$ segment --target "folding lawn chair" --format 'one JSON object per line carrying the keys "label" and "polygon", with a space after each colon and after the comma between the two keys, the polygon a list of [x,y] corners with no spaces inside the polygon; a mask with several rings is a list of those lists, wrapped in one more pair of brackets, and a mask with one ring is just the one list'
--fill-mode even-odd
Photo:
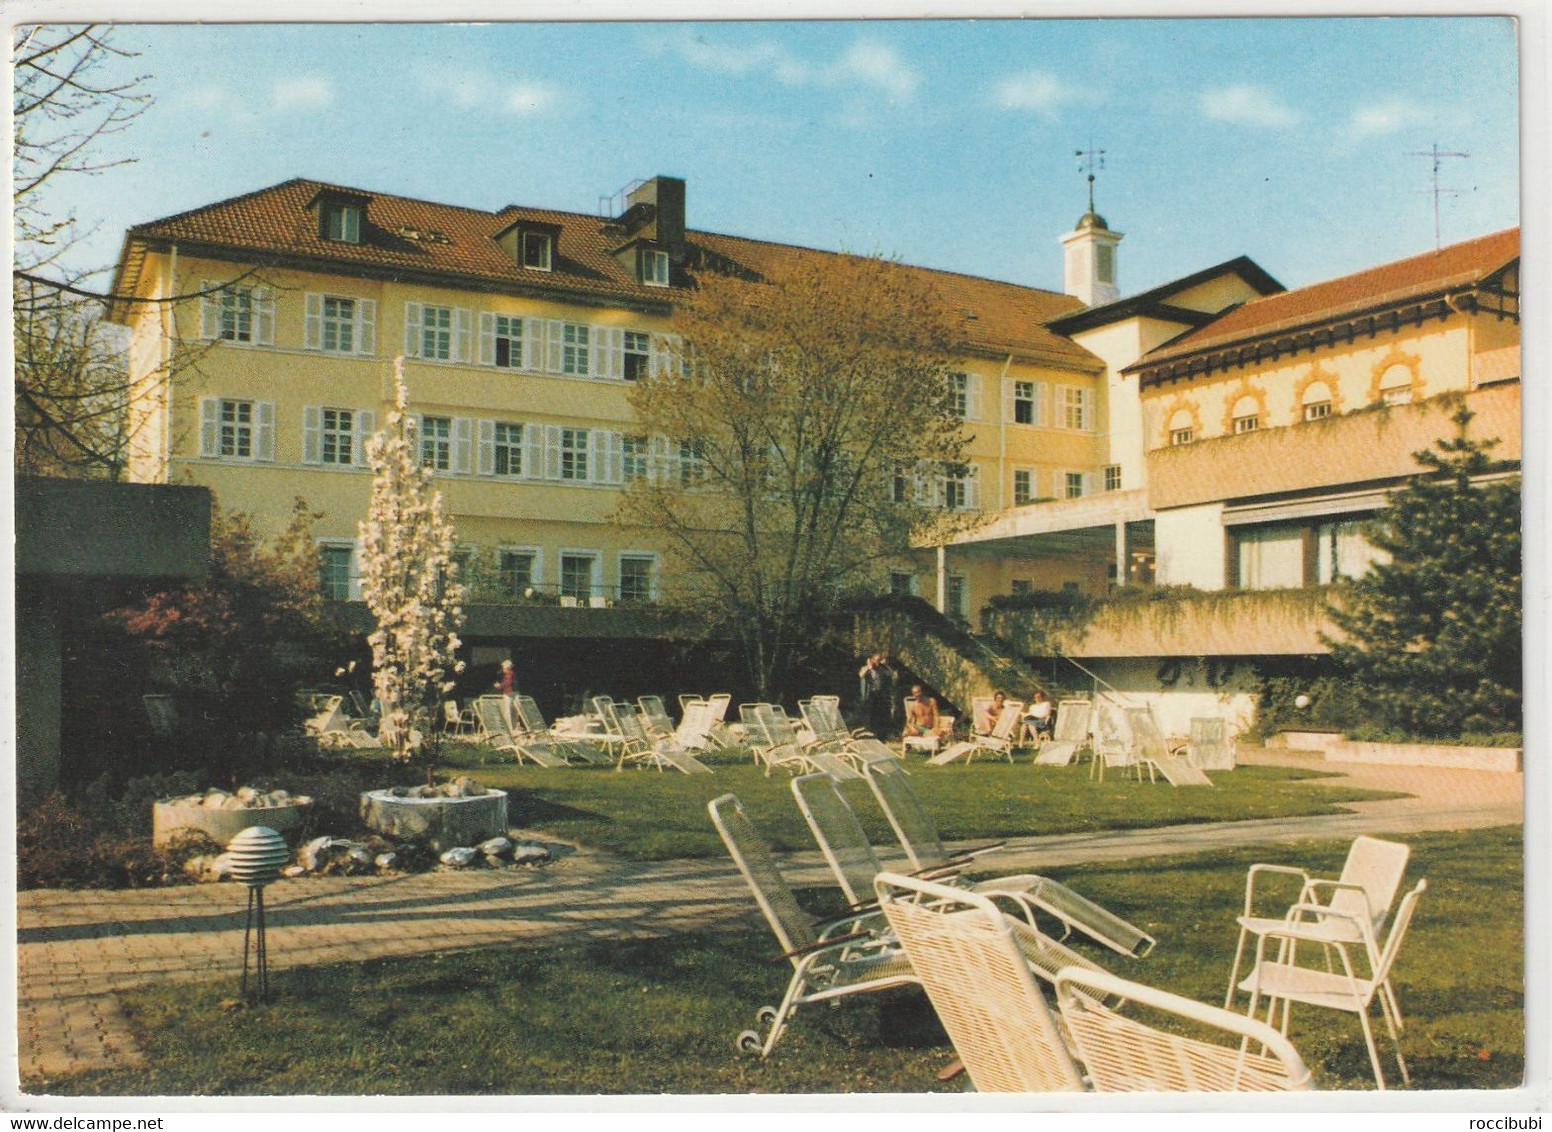
{"label": "folding lawn chair", "polygon": [[638,716],[632,711],[623,711],[608,697],[596,697],[594,703],[610,734],[618,736],[622,748],[615,770],[622,770],[626,762],[650,766],[661,772],[668,766],[687,774],[710,774],[712,769],[700,762],[690,752],[674,747],[669,739],[652,739],[646,733]]}
{"label": "folding lawn chair", "polygon": [[530,742],[546,744],[567,760],[578,759],[594,765],[607,764],[612,761],[597,741],[591,741],[585,736],[568,736],[557,733],[547,722],[533,697],[523,694],[513,696],[512,706],[515,717],[525,736]]}
{"label": "folding lawn chair", "polygon": [[[1020,940],[1025,928],[983,896],[925,880],[885,872],[875,880],[879,903],[977,1091],[985,1092],[1082,1091],[1086,1086],[1100,1092],[1271,1091],[1309,1088],[1311,1075],[1287,1039],[1266,1024],[1099,971],[1073,966],[1058,971],[1052,980],[1061,1017],[1052,1012]],[[1106,1001],[1138,1003],[1154,1014],[1179,1017],[1190,1037],[1121,1016]]]}
{"label": "folding lawn chair", "polygon": [[1139,762],[1148,765],[1151,773],[1155,770],[1173,786],[1213,786],[1212,782],[1203,771],[1180,756],[1169,752],[1163,736],[1154,720],[1150,709],[1144,706],[1124,709]]}
{"label": "folding lawn chair", "polygon": [[755,717],[764,734],[774,748],[784,751],[796,750],[804,768],[825,772],[840,780],[858,779],[862,777],[860,772],[835,753],[812,741],[805,745],[800,740],[792,721],[778,704],[755,704]]}
{"label": "folding lawn chair", "polygon": [[991,731],[985,734],[973,734],[970,740],[956,743],[929,758],[928,762],[933,765],[943,765],[963,757],[968,764],[978,754],[984,752],[1003,755],[1009,762],[1013,762],[1012,750],[1015,738],[1015,730],[1021,722],[1024,703],[1016,700],[1007,700]]}
{"label": "folding lawn chair", "polygon": [[1070,764],[1080,749],[1091,746],[1090,736],[1093,714],[1093,704],[1087,699],[1066,699],[1059,703],[1052,736],[1042,741],[1034,761],[1036,765],[1063,766]]}
{"label": "folding lawn chair", "polygon": [[676,728],[667,712],[662,696],[652,695],[644,695],[637,698],[638,712],[646,732],[650,738],[666,738],[675,735]]}
{"label": "folding lawn chair", "polygon": [[504,696],[482,696],[477,699],[475,706],[483,732],[483,740],[499,752],[510,752],[517,763],[522,763],[525,759],[545,768],[558,768],[567,765],[564,756],[548,744],[529,740],[525,734],[514,730],[508,717]]}
{"label": "folding lawn chair", "polygon": [[[974,891],[1012,893],[1063,923],[1062,939],[1066,939],[1074,929],[1118,953],[1136,958],[1147,955],[1157,942],[1150,934],[1055,880],[1032,873],[988,879],[974,884]],[[943,845],[937,827],[923,807],[898,762],[877,762],[868,765],[866,779],[917,875],[928,875],[961,868],[1003,848],[1003,842],[952,854]]]}

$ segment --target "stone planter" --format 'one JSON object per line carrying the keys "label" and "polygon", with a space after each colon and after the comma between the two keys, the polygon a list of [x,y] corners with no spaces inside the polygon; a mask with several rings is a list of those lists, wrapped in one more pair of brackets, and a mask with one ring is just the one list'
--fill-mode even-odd
{"label": "stone planter", "polygon": [[507,826],[507,793],[500,790],[488,790],[481,794],[457,797],[441,796],[420,797],[399,795],[390,790],[377,790],[361,794],[360,815],[364,824],[387,837],[426,844],[437,853],[451,848],[474,846],[489,838],[505,834]]}
{"label": "stone planter", "polygon": [[1324,758],[1328,761],[1450,768],[1513,773],[1522,773],[1523,749],[1431,744],[1408,744],[1344,741],[1325,748]]}
{"label": "stone planter", "polygon": [[277,832],[292,846],[297,841],[310,800],[266,807],[214,808],[187,801],[158,802],[153,804],[153,844],[157,849],[171,846],[180,834],[197,831],[224,847],[241,831],[252,826],[265,826]]}

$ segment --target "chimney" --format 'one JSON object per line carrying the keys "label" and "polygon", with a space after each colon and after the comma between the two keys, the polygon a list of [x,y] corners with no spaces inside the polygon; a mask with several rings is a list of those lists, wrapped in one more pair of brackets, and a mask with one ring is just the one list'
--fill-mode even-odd
{"label": "chimney", "polygon": [[635,206],[644,204],[653,206],[652,218],[640,230],[640,234],[654,241],[668,251],[670,259],[676,265],[683,263],[685,255],[686,195],[685,181],[675,177],[657,176],[643,183],[626,197],[627,213]]}

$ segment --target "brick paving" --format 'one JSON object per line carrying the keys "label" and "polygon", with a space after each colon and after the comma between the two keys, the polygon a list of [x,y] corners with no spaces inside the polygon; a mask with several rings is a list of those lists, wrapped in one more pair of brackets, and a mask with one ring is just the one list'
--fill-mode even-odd
{"label": "brick paving", "polygon": [[[277,883],[266,891],[270,969],[382,957],[398,957],[524,941],[545,945],[590,936],[654,936],[697,928],[750,924],[758,917],[741,879],[725,859],[639,863],[585,851],[566,853],[543,869],[430,873],[395,877],[329,877]],[[157,890],[35,890],[18,893],[18,1063],[23,1082],[45,1092],[47,1079],[92,1069],[131,1065],[142,1059],[116,997],[126,989],[166,979],[229,979],[237,993],[247,893],[236,885],[203,885]],[[1341,777],[1311,781],[1409,794],[1407,798],[1347,804],[1349,811],[1326,816],[1219,823],[1017,839],[997,859],[1001,870],[1029,870],[1097,860],[1118,860],[1297,840],[1494,827],[1523,821],[1522,780],[1519,775],[1476,771],[1323,763],[1316,755],[1242,750],[1242,761],[1306,766],[1340,772]],[[801,854],[783,863],[794,884],[825,884],[829,875],[815,854]]]}

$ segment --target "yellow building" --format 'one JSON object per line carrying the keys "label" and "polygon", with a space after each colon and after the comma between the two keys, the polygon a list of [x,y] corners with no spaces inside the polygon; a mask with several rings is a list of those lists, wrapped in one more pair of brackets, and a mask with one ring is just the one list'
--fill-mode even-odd
{"label": "yellow building", "polygon": [[[626,395],[630,384],[663,366],[671,350],[675,302],[700,269],[767,272],[796,255],[826,254],[687,228],[684,182],[660,176],[629,191],[619,214],[605,217],[511,206],[490,213],[298,179],[135,227],[126,236],[114,293],[175,303],[120,303],[114,317],[129,326],[134,379],[132,480],[208,485],[225,508],[247,511],[271,532],[282,527],[297,496],[319,511],[327,593],[341,599],[356,594],[353,543],[369,494],[362,444],[386,413],[392,359],[402,353],[424,458],[437,472],[472,573],[516,593],[531,588],[588,601],[650,602],[663,586],[663,548],[652,533],[610,523],[623,484],[675,455],[635,430]],[[1078,343],[1047,328],[1049,319],[1083,309],[1079,298],[978,278],[911,267],[935,289],[963,332],[966,350],[951,390],[970,432],[969,475],[931,485],[939,506],[995,511],[1050,498],[1077,498],[1105,491],[1110,403],[1104,362]],[[1103,566],[1079,556],[968,563],[942,579],[945,603],[963,616],[1014,584],[1103,586]],[[920,578],[903,568],[888,580],[895,589],[928,591],[935,583],[929,560]],[[1068,248],[1070,266],[1107,241]],[[1113,237],[1103,267],[1113,274]]]}

